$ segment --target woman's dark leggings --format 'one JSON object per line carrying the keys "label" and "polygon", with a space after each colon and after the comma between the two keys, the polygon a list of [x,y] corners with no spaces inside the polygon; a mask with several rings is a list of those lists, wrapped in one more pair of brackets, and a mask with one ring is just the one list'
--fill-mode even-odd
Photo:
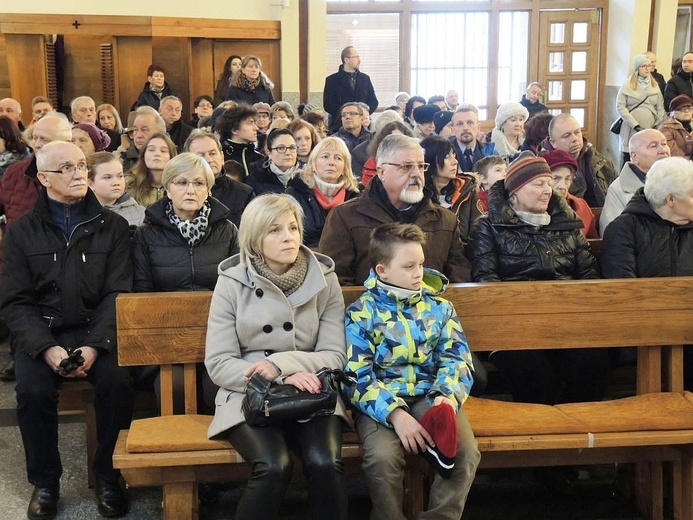
{"label": "woman's dark leggings", "polygon": [[290,423],[281,427],[252,427],[243,422],[229,430],[228,438],[242,457],[252,465],[251,477],[240,499],[235,520],[271,520],[279,518],[280,507],[292,473],[293,464],[289,452],[293,451],[300,457],[308,487],[311,519],[345,520],[347,516],[347,505],[348,501],[341,450],[343,421],[337,416],[317,417],[305,423]]}

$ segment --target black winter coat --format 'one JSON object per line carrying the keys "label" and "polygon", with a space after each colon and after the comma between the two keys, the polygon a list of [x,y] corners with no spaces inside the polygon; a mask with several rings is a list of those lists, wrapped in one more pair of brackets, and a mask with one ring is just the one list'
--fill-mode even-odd
{"label": "black winter coat", "polygon": [[669,110],[670,103],[673,99],[675,97],[681,94],[685,94],[690,97],[693,97],[693,74],[680,70],[676,75],[670,78],[666,85],[663,93],[664,97],[664,104],[665,110]]}
{"label": "black winter coat", "polygon": [[227,207],[229,211],[227,218],[239,228],[242,214],[246,206],[255,196],[252,188],[245,184],[232,179],[223,173],[215,179],[215,183],[211,190],[212,196]]}
{"label": "black winter coat", "polygon": [[508,194],[501,180],[490,188],[488,200],[489,212],[476,219],[472,226],[468,246],[468,254],[472,264],[472,280],[478,282],[577,279],[598,278],[597,263],[581,230],[583,224],[564,199],[555,193],[551,197],[548,208],[551,221],[548,225],[538,228],[521,221],[508,202]]}
{"label": "black winter coat", "polygon": [[159,109],[161,99],[167,96],[177,96],[177,94],[165,81],[163,90],[160,96],[151,89],[151,85],[149,82],[145,82],[143,89],[138,98],[132,106],[131,111],[135,110],[141,106],[149,106],[158,111]]}
{"label": "black winter coat", "polygon": [[134,266],[134,279],[133,290],[137,292],[214,290],[217,278],[217,267],[220,262],[238,252],[237,230],[235,225],[228,220],[228,208],[212,197],[208,198],[211,208],[207,231],[202,241],[191,248],[178,229],[172,225],[166,214],[165,209],[170,199],[165,196],[147,209],[144,224],[137,229],[133,239],[132,255]]}
{"label": "black winter coat", "polygon": [[0,286],[0,312],[5,316],[18,352],[26,352],[36,359],[45,350],[58,344],[54,332],[67,330],[87,330],[84,345],[108,351],[116,350],[115,298],[119,292],[130,292],[132,284],[132,265],[130,259],[130,238],[127,220],[102,207],[90,189],[85,196],[84,221],[76,227],[68,239],[63,232],[51,219],[46,191],[41,190],[34,208],[9,226],[4,238],[5,270]]}
{"label": "black winter coat", "polygon": [[[304,219],[303,244],[311,248],[317,248],[319,244],[320,239],[328,213],[319,203],[312,189],[308,187],[300,177],[295,177],[289,181],[286,193],[294,197],[300,204],[304,212]],[[359,196],[359,192],[346,190],[345,202]]]}
{"label": "black winter coat", "polygon": [[232,160],[238,162],[244,169],[244,175],[243,182],[248,174],[249,176],[251,164],[257,161],[266,159],[265,156],[257,151],[254,143],[241,143],[233,141],[229,139],[225,139],[222,143],[222,148],[224,155],[224,162]]}
{"label": "black winter coat", "polygon": [[677,225],[663,219],[652,209],[644,195],[644,188],[640,188],[633,196],[623,211],[606,229],[600,254],[602,272],[605,278],[624,278],[686,276],[693,276],[693,222],[683,225]]}
{"label": "black winter coat", "polygon": [[250,105],[261,102],[267,103],[271,106],[275,104],[275,99],[271,90],[270,90],[259,85],[254,91],[245,90],[234,86],[230,86],[227,93],[226,98],[228,100],[232,100],[238,103],[246,103]]}
{"label": "black winter coat", "polygon": [[270,170],[269,159],[265,159],[257,161],[250,165],[250,172],[246,180],[246,184],[252,188],[256,195],[261,195],[265,193],[284,193],[286,188],[275,174]]}
{"label": "black winter coat", "polygon": [[348,75],[344,70],[341,64],[338,71],[326,78],[323,94],[323,107],[331,116],[330,132],[334,133],[341,127],[341,107],[348,102],[364,102],[369,105],[370,113],[374,113],[378,106],[378,101],[370,77],[362,72],[358,71],[354,89]]}

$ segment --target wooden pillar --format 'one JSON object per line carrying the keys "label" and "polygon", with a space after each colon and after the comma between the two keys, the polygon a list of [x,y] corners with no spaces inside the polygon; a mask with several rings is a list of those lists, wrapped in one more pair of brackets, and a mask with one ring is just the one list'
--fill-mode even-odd
{"label": "wooden pillar", "polygon": [[31,110],[31,101],[33,97],[39,95],[46,96],[48,92],[48,84],[46,70],[46,63],[44,43],[44,36],[40,34],[6,34],[8,71],[10,82],[11,97],[21,104],[23,112],[22,122],[27,126],[30,122],[32,117]]}

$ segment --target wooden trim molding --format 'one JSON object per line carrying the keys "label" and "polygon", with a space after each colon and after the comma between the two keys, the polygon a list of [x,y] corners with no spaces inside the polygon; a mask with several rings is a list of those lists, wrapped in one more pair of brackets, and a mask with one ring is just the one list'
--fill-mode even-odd
{"label": "wooden trim molding", "polygon": [[96,36],[153,36],[211,38],[228,38],[231,33],[235,39],[272,40],[280,39],[281,32],[280,21],[268,21],[256,20],[251,24],[244,20],[133,16],[68,15],[42,14],[0,14],[0,32],[6,34],[80,34]]}

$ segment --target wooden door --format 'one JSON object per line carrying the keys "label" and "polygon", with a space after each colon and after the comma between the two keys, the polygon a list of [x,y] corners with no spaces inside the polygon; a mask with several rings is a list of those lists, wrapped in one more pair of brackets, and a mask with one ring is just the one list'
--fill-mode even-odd
{"label": "wooden door", "polygon": [[599,80],[600,40],[601,9],[584,9],[586,10],[544,11],[540,12],[539,55],[539,76],[543,81],[545,93],[545,103],[552,113],[570,112],[580,123],[584,133],[590,141],[596,141],[598,137],[598,105],[597,96]]}

